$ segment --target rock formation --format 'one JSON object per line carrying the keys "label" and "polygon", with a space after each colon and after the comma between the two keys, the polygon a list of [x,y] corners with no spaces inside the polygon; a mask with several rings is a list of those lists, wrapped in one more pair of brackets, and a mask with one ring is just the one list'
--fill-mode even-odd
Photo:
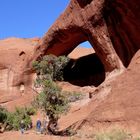
{"label": "rock formation", "polygon": [[92,131],[92,133],[106,129],[122,128],[123,129],[128,130],[128,132],[138,133],[139,135],[140,125],[140,107],[139,103],[140,95],[140,79],[140,49],[135,55],[132,60],[130,64],[126,70],[112,81],[101,85],[95,90],[94,91],[91,99],[89,99],[89,102],[82,106],[82,102],[79,102],[80,105],[65,116],[59,120],[59,127],[60,129],[64,129],[71,125],[73,125],[75,129],[81,129],[81,131],[86,132]]}
{"label": "rock formation", "polygon": [[131,132],[139,132],[140,128],[140,107],[139,103],[140,95],[140,69],[140,51],[138,51],[133,58],[131,63],[126,71],[115,80],[111,85],[111,92],[105,97],[103,101],[98,104],[94,105],[94,101],[90,104],[92,104],[93,109],[88,116],[84,121],[88,125],[93,126],[97,129],[98,128],[109,127],[117,125],[123,127],[123,128],[131,130]]}
{"label": "rock formation", "polygon": [[140,30],[140,1],[136,0],[104,0],[71,0],[70,3],[65,11],[56,21],[45,35],[41,40],[38,46],[35,51],[33,59],[37,59],[42,56],[46,54],[52,53],[58,55],[69,54],[76,46],[85,41],[89,41],[94,48],[96,53],[104,65],[106,72],[109,71],[109,72],[115,69],[120,69],[124,67],[127,67],[131,60],[133,56],[139,48],[140,40],[140,34],[139,36]]}
{"label": "rock formation", "polygon": [[28,63],[29,58],[33,55],[34,46],[38,43],[39,39],[38,38],[30,39],[24,39],[12,38],[8,38],[10,39],[1,40],[0,43],[0,95],[5,94],[5,95],[9,93],[14,94],[14,95],[21,92],[25,92],[28,91],[27,89],[32,86],[33,81],[31,80],[33,79],[32,76],[33,75],[31,69],[28,68]]}
{"label": "rock formation", "polygon": [[[38,59],[46,54],[52,53],[56,55],[66,55],[70,53],[76,46],[85,41],[89,41],[94,48],[97,55],[102,62],[104,66],[106,72],[110,72],[116,69],[120,70],[129,65],[134,54],[139,50],[140,38],[140,1],[136,0],[71,0],[67,8],[64,12],[56,21],[45,35],[40,41],[34,52],[33,59]],[[138,129],[140,129],[136,122],[139,122],[140,115],[139,104],[139,90],[134,91],[132,90],[139,89],[139,76],[136,76],[139,72],[135,69],[131,71],[128,70],[133,68],[136,66],[139,70],[139,65],[134,65],[134,67],[129,67],[127,71],[118,78],[116,80],[113,84],[105,84],[105,88],[103,85],[96,89],[100,91],[98,95],[94,95],[94,97],[88,105],[84,107],[79,109],[79,111],[69,114],[67,118],[64,117],[60,123],[65,124],[64,128],[71,125],[77,122],[82,122],[82,124],[87,124],[93,126],[104,125],[108,125],[118,123],[128,125],[132,127],[132,123],[136,124]],[[132,80],[130,75],[133,75]],[[138,82],[135,83],[134,79]],[[136,75],[133,73],[137,73]]]}
{"label": "rock formation", "polygon": [[[96,54],[104,66],[105,72],[111,72],[116,69],[121,70],[125,67],[129,68],[111,84],[109,82],[109,87],[105,84],[106,87],[96,88],[99,90],[104,91],[95,96],[86,107],[80,108],[77,112],[70,114],[71,120],[66,117],[64,120],[66,127],[78,121],[86,124],[90,123],[91,127],[100,124],[104,124],[119,123],[127,121],[128,124],[140,122],[139,94],[139,80],[140,70],[139,61],[134,61],[133,66],[128,66],[132,58],[139,48],[140,40],[140,0],[71,0],[70,3],[64,13],[60,16],[41,40],[37,39],[7,39],[0,42],[0,93],[17,93],[27,91],[32,85],[32,80],[33,78],[31,66],[32,61],[38,59],[43,56],[51,53],[57,55],[67,55],[76,47],[81,43],[88,40],[94,48]],[[139,55],[133,59],[139,60]],[[25,99],[29,99],[27,95]],[[34,54],[32,51],[34,48]],[[74,120],[73,115],[75,115]]]}
{"label": "rock formation", "polygon": [[[0,66],[1,82],[0,86],[2,90],[10,91],[11,92],[18,87],[19,89],[24,90],[25,87],[31,84],[30,78],[31,72],[31,67],[32,61],[41,57],[46,54],[52,53],[56,55],[66,55],[70,53],[76,46],[85,41],[89,41],[94,48],[96,54],[103,64],[106,72],[110,72],[115,69],[120,69],[124,67],[127,67],[136,51],[139,49],[140,39],[139,32],[140,34],[140,11],[139,13],[140,5],[140,1],[136,0],[128,0],[130,1],[122,0],[84,0],[71,0],[70,3],[64,13],[60,15],[60,16],[45,35],[40,41],[37,39],[34,40],[30,39],[9,39],[1,41],[0,46],[1,49],[0,54]],[[34,48],[34,54],[31,52]],[[36,44],[39,42],[39,45]]]}
{"label": "rock formation", "polygon": [[[33,88],[35,77],[34,71],[29,66],[30,61],[33,55],[33,51],[38,43],[39,39],[38,38],[28,39],[10,38],[6,38],[8,39],[1,40],[0,43],[0,105],[7,106],[5,107],[9,110],[14,110],[15,106],[21,107],[22,106],[30,104],[36,94],[36,92]],[[79,57],[83,57],[86,55],[92,55],[94,52],[94,50],[90,48],[86,48],[78,47],[68,56],[73,59],[78,59]]]}

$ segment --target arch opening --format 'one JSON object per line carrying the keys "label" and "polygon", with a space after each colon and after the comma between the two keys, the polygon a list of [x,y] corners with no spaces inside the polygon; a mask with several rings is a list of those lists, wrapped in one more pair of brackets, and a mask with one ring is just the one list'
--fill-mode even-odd
{"label": "arch opening", "polygon": [[[96,87],[100,85],[105,79],[105,71],[104,66],[100,59],[97,55],[92,46],[88,44],[90,44],[90,43],[86,41],[87,42],[82,43],[73,50],[69,55],[69,56],[71,59],[67,66],[65,67],[64,72],[64,80],[69,82],[72,84],[83,87],[84,86],[94,86]],[[83,46],[85,44],[88,46]],[[81,46],[83,47],[80,47]]]}
{"label": "arch opening", "polygon": [[92,2],[92,0],[77,0],[81,8],[83,8]]}
{"label": "arch opening", "polygon": [[23,51],[22,50],[19,54],[19,56],[25,55],[25,52]]}
{"label": "arch opening", "polygon": [[22,51],[19,53],[19,57],[24,61],[25,59],[25,55],[26,55],[24,51]]}
{"label": "arch opening", "polygon": [[82,42],[80,45],[81,47],[86,48],[93,48],[89,42],[90,41],[84,41],[86,42]]}

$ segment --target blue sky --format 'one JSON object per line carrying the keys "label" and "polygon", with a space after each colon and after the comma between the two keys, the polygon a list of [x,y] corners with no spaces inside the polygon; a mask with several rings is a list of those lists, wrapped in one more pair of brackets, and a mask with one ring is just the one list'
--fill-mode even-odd
{"label": "blue sky", "polygon": [[[29,38],[36,37],[42,37],[44,34],[50,27],[59,16],[65,9],[69,3],[69,0],[0,0],[0,39],[2,39],[10,37]],[[87,46],[88,48],[89,44],[87,43],[85,43],[81,45],[83,46]]]}

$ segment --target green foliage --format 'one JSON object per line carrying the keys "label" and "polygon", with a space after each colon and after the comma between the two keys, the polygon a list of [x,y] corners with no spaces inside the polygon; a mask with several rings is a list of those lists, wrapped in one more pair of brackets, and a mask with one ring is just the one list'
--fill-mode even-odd
{"label": "green foliage", "polygon": [[69,61],[70,59],[68,57],[62,56],[57,57],[54,55],[48,55],[44,56],[40,61],[34,61],[33,63],[33,67],[36,71],[38,75],[38,81],[42,79],[43,78],[47,78],[48,74],[49,76],[54,81],[59,80],[59,81],[63,80],[63,70]]}
{"label": "green foliage", "polygon": [[35,106],[36,106],[44,110],[48,115],[50,119],[58,120],[60,114],[64,113],[68,108],[68,102],[64,95],[63,96],[61,88],[57,86],[57,84],[53,81],[59,80],[63,80],[63,70],[69,60],[67,57],[63,56],[55,57],[57,56],[51,55],[46,55],[39,61],[35,61],[33,64],[34,69],[37,71],[37,75],[36,84],[42,88],[42,90],[38,97],[35,100]]}
{"label": "green foliage", "polygon": [[31,122],[31,119],[29,115],[28,114],[27,108],[16,108],[16,111],[12,113],[8,113],[7,116],[7,120],[6,121],[9,126],[9,129],[19,130],[20,126],[21,119],[22,120],[23,120],[25,124],[25,127],[28,128],[28,126]]}
{"label": "green foliage", "polygon": [[6,121],[7,117],[7,113],[8,111],[4,108],[1,106],[0,107],[0,123],[4,123]]}
{"label": "green foliage", "polygon": [[68,101],[65,97],[61,92],[61,90],[54,82],[50,82],[46,81],[44,90],[37,96],[34,102],[34,104],[36,107],[41,109],[48,113],[49,116],[54,118],[57,119],[59,118],[59,115],[67,111],[68,107]]}
{"label": "green foliage", "polygon": [[119,130],[115,129],[109,132],[105,132],[96,134],[95,139],[96,140],[127,140],[131,138],[130,135],[123,130]]}
{"label": "green foliage", "polygon": [[30,116],[36,114],[37,110],[32,106],[28,107],[25,107],[25,112],[28,113],[26,114]]}
{"label": "green foliage", "polygon": [[31,120],[30,115],[34,115],[35,113],[35,109],[31,108],[33,107],[26,108],[28,107],[22,108],[16,108],[15,112],[9,112],[5,109],[1,107],[0,108],[0,115],[1,123],[6,123],[8,127],[7,128],[8,130],[15,129],[13,130],[18,130],[20,128],[20,124],[21,120],[23,120],[25,124],[25,127],[28,128],[28,125],[31,124]]}
{"label": "green foliage", "polygon": [[44,111],[44,107],[46,103],[45,104],[46,100],[46,94],[43,92],[41,92],[35,99],[33,102],[33,106],[38,109],[40,109]]}

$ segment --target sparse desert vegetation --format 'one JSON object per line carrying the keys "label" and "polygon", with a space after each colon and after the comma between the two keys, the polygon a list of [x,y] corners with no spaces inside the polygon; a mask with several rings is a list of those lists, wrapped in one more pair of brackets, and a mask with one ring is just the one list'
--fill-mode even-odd
{"label": "sparse desert vegetation", "polygon": [[1,126],[0,126],[2,131],[9,130],[19,130],[20,128],[20,124],[21,120],[23,120],[25,124],[25,128],[28,129],[30,124],[32,123],[31,117],[29,116],[34,115],[35,115],[36,111],[33,107],[32,107],[16,108],[14,112],[10,112],[5,109],[6,108],[0,107],[0,118]]}
{"label": "sparse desert vegetation", "polygon": [[80,140],[78,139],[87,140],[139,140],[140,138],[135,136],[129,132],[125,131],[127,130],[116,128],[108,130],[106,130],[102,131],[104,130],[97,132],[90,132],[90,133],[82,131],[78,131],[76,135],[69,138],[69,140]]}

